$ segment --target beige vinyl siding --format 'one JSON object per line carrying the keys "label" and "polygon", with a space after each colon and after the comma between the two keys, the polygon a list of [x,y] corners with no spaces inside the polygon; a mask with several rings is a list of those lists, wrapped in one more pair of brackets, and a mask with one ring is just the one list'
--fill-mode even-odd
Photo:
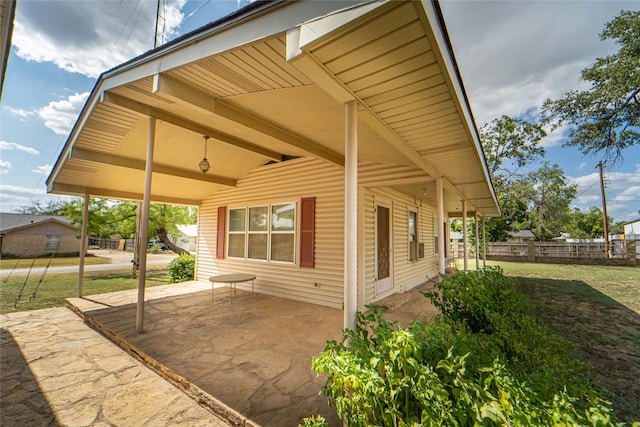
{"label": "beige vinyl siding", "polygon": [[[343,299],[343,276],[344,242],[343,238],[344,216],[344,169],[315,159],[303,158],[259,168],[238,181],[237,187],[220,191],[203,202],[200,209],[197,276],[198,280],[207,280],[210,275],[237,272],[256,274],[255,288],[257,292],[339,308]],[[296,202],[297,215],[296,234],[296,264],[227,258],[216,260],[216,230],[218,206],[240,207],[283,202]],[[303,197],[316,197],[315,224],[315,268],[299,268],[299,201]]]}
{"label": "beige vinyl siding", "polygon": [[[206,281],[211,275],[237,272],[253,273],[257,276],[255,283],[256,292],[339,308],[343,300],[344,248],[344,169],[317,159],[302,158],[259,168],[238,181],[237,187],[223,190],[203,202],[200,208],[197,266],[196,279]],[[436,260],[433,253],[433,217],[436,209],[426,205],[418,206],[419,240],[425,244],[425,258],[410,262],[408,258],[408,227],[407,208],[415,205],[413,198],[383,185],[391,183],[404,183],[421,179],[430,180],[425,173],[413,166],[401,165],[389,165],[361,162],[359,166],[359,252],[360,267],[359,280],[359,308],[375,300],[375,227],[374,206],[377,199],[389,202],[393,205],[393,234],[394,292],[403,292],[425,282],[428,274],[430,278],[437,274]],[[292,264],[228,258],[216,259],[216,228],[218,206],[227,206],[227,213],[230,208],[282,202],[297,202],[296,264]],[[301,197],[316,197],[315,226],[315,268],[299,268],[299,231],[300,201]],[[247,283],[240,288],[250,289]]]}
{"label": "beige vinyl siding", "polygon": [[[436,257],[433,250],[433,218],[436,213],[435,207],[414,202],[413,198],[390,188],[367,188],[364,197],[364,209],[361,217],[365,222],[365,232],[362,241],[364,246],[363,250],[365,254],[364,279],[364,304],[368,304],[394,292],[404,292],[417,286],[438,274]],[[393,281],[394,287],[392,291],[379,295],[375,294],[375,206],[378,201],[392,204],[393,232]],[[409,261],[408,244],[408,209],[416,210],[418,219],[418,241],[425,244],[425,257],[416,261]]]}

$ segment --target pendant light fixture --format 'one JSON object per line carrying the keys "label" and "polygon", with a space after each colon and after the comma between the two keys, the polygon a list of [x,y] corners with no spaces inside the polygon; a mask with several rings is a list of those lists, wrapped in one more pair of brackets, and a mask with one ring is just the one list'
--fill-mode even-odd
{"label": "pendant light fixture", "polygon": [[206,155],[207,149],[207,144],[209,137],[205,135],[203,137],[205,141],[204,144],[204,155],[203,159],[199,162],[199,169],[204,173],[206,173],[210,168],[210,164],[208,160],[207,159],[207,153]]}

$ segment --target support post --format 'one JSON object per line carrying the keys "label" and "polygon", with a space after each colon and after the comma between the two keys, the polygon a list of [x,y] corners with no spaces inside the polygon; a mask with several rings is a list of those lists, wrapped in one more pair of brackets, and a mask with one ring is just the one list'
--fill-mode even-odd
{"label": "support post", "polygon": [[80,244],[79,259],[79,269],[78,282],[77,297],[82,299],[83,293],[83,286],[85,265],[85,261],[86,253],[88,245],[88,217],[90,198],[90,196],[86,191],[84,197],[83,209],[82,224]]}
{"label": "support post", "polygon": [[463,225],[463,259],[464,271],[467,272],[468,270],[468,244],[467,221],[467,209],[466,200],[463,200],[462,203]]}
{"label": "support post", "polygon": [[476,271],[480,270],[479,269],[479,256],[480,258],[479,249],[479,245],[480,239],[479,232],[478,217],[477,212],[474,216],[475,236],[475,255]]}
{"label": "support post", "polygon": [[483,269],[486,269],[486,254],[487,250],[486,235],[486,231],[485,227],[486,221],[486,219],[483,215],[482,219],[482,223],[483,251]]}
{"label": "support post", "polygon": [[141,216],[140,249],[139,257],[140,267],[138,282],[138,292],[136,322],[136,333],[142,333],[144,324],[144,310],[145,294],[146,276],[147,258],[146,243],[148,240],[148,229],[152,172],[153,156],[155,136],[155,125],[156,121],[155,117],[149,117],[149,124],[147,150],[146,161],[144,191]]}
{"label": "support post", "polygon": [[357,298],[357,215],[357,207],[358,203],[357,196],[357,106],[356,101],[351,101],[345,104],[345,213],[344,233],[345,243],[344,266],[344,328],[354,330],[356,326]]}
{"label": "support post", "polygon": [[[443,178],[439,176],[436,180],[436,193],[437,215],[437,227],[443,227],[444,221],[444,213],[443,190]],[[439,271],[441,275],[446,273],[446,262],[445,258],[446,252],[446,230],[437,233],[441,236],[438,243],[439,247],[438,260]]]}

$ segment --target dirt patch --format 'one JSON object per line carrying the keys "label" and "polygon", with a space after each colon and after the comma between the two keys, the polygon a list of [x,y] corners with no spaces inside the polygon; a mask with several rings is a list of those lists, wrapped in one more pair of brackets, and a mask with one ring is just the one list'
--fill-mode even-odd
{"label": "dirt patch", "polygon": [[543,321],[555,332],[567,340],[577,345],[576,356],[593,367],[590,373],[591,378],[604,388],[603,397],[612,402],[613,408],[620,420],[630,422],[640,420],[640,342],[640,315],[581,281],[572,281],[516,277],[519,289],[528,295],[533,315]]}

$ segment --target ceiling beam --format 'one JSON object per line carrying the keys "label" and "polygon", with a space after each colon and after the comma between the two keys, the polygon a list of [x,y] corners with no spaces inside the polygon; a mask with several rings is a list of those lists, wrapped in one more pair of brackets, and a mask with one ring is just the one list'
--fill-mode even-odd
{"label": "ceiling beam", "polygon": [[[143,201],[143,193],[116,191],[100,188],[87,187],[76,185],[60,183],[52,183],[48,188],[48,193],[69,195],[73,194],[82,195],[88,194],[92,197],[99,197],[111,199]],[[155,195],[151,194],[151,202],[190,206],[200,206],[201,200],[188,199]]]}
{"label": "ceiling beam", "polygon": [[[97,152],[73,147],[70,152],[69,157],[72,159],[82,160],[94,163],[103,164],[144,171],[146,168],[145,161],[133,158]],[[152,164],[152,172],[154,173],[189,179],[234,187],[237,183],[235,179],[214,175],[206,174],[159,164]]]}
{"label": "ceiling beam", "polygon": [[173,125],[199,134],[208,136],[213,139],[262,156],[268,159],[280,162],[282,159],[282,154],[218,131],[214,129],[158,109],[114,93],[108,91],[101,94],[100,103],[115,105],[135,112],[143,116],[152,116],[158,119]]}
{"label": "ceiling beam", "polygon": [[215,108],[215,114],[235,123],[254,130],[302,150],[313,156],[323,159],[343,167],[345,163],[344,156],[317,143],[308,139],[295,134],[267,121],[250,114],[236,107],[220,101],[216,101]]}
{"label": "ceiling beam", "polygon": [[344,167],[344,156],[326,148],[315,142],[295,134],[265,120],[261,119],[250,113],[220,101],[206,93],[194,87],[190,86],[170,77],[160,74],[155,74],[153,82],[153,93],[178,102],[186,104],[205,113],[215,114],[225,119],[273,138],[305,151],[313,156],[319,157]]}

